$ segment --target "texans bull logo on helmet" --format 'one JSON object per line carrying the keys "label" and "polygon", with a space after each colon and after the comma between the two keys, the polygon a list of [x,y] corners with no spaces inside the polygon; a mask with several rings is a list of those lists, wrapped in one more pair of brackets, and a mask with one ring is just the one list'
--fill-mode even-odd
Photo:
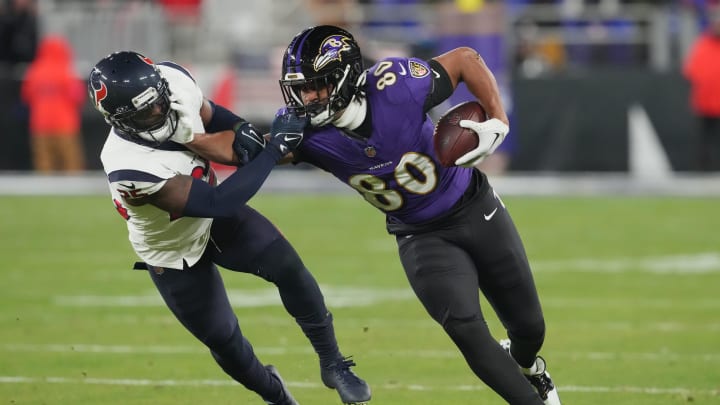
{"label": "texans bull logo on helmet", "polygon": [[107,122],[115,129],[134,138],[155,145],[165,141],[172,135],[177,127],[177,114],[172,114],[169,85],[158,68],[151,59],[133,51],[118,51],[102,59],[92,70],[88,79],[88,88],[89,96],[96,109],[104,115]]}
{"label": "texans bull logo on helmet", "polygon": [[[102,79],[107,79],[99,68],[94,67],[90,76],[90,96],[96,108],[104,114],[107,115],[112,113],[114,114],[123,112],[128,109],[121,106],[113,112],[108,111],[101,102],[106,99],[108,95],[108,88]],[[140,54],[133,54],[139,59],[146,64],[154,68],[154,62],[149,58]],[[158,91],[161,87],[161,83],[157,83]]]}
{"label": "texans bull logo on helmet", "polygon": [[[107,97],[107,91],[108,93],[107,87],[104,82],[98,80],[96,83],[95,81],[91,83],[93,93],[91,96],[95,104],[96,108],[100,109],[104,111],[102,107],[101,102],[103,100]],[[96,88],[98,82],[99,84],[99,88]]]}
{"label": "texans bull logo on helmet", "polygon": [[342,52],[348,52],[351,48],[349,41],[351,39],[343,35],[333,35],[326,38],[321,44],[319,54],[315,59],[313,65],[314,71],[319,71],[329,63],[335,60],[342,61]]}

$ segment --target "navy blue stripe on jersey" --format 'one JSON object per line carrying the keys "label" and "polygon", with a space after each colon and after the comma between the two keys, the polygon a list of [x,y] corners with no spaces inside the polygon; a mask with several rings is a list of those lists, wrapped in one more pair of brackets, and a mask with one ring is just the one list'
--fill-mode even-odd
{"label": "navy blue stripe on jersey", "polygon": [[169,61],[163,61],[156,64],[169,67],[177,70],[180,71],[190,78],[194,82],[196,82],[193,76],[186,69],[179,65],[173,62]]}
{"label": "navy blue stripe on jersey", "polygon": [[129,134],[122,131],[117,128],[113,128],[116,135],[125,140],[144,146],[150,147],[154,149],[169,151],[185,151],[189,149],[183,145],[169,140],[163,142],[159,144],[149,141],[143,139],[138,136]]}
{"label": "navy blue stripe on jersey", "polygon": [[166,180],[157,176],[153,175],[149,173],[136,170],[119,170],[108,173],[108,178],[110,183],[122,181],[127,181],[131,182],[135,181],[142,182],[157,183]]}

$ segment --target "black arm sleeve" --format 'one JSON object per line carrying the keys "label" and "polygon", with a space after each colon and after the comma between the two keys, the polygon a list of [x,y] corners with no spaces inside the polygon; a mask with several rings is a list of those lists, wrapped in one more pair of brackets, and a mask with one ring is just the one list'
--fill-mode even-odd
{"label": "black arm sleeve", "polygon": [[428,62],[433,72],[433,86],[424,103],[423,110],[427,112],[444,101],[451,96],[454,90],[451,79],[446,71],[440,63],[433,59]]}
{"label": "black arm sleeve", "polygon": [[229,110],[221,106],[216,104],[210,100],[208,100],[213,110],[212,117],[205,127],[205,131],[208,133],[213,133],[228,130],[232,130],[237,123],[246,121]]}
{"label": "black arm sleeve", "polygon": [[254,159],[246,165],[238,169],[218,186],[214,187],[198,179],[194,179],[189,193],[188,200],[183,210],[182,215],[190,217],[220,218],[233,216],[239,208],[245,205],[255,194],[260,188],[273,168],[282,156],[276,148],[267,148]]}

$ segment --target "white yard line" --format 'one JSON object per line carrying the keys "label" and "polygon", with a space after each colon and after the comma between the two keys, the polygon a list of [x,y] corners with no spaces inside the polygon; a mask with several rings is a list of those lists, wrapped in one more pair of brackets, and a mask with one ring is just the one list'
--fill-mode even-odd
{"label": "white yard line", "polygon": [[[605,273],[646,273],[672,275],[693,275],[713,273],[720,273],[720,253],[700,253],[693,255],[682,255],[624,259],[580,259],[549,261],[536,261],[531,264],[536,273],[573,273],[582,272]],[[388,302],[407,301],[416,299],[410,288],[382,288],[358,286],[353,287],[321,285],[328,305],[335,308],[370,306]],[[140,295],[117,296],[95,295],[56,296],[52,299],[56,305],[78,307],[148,307],[165,306],[156,291],[148,290]],[[280,306],[280,301],[277,289],[273,288],[247,290],[229,289],[228,294],[232,305],[236,307],[255,307]],[[720,308],[720,299],[705,299],[679,301],[667,299],[652,299],[632,298],[633,307],[674,308]],[[584,307],[627,305],[627,300],[579,299],[550,298],[544,300],[544,304],[554,306],[577,305]]]}
{"label": "white yard line", "polygon": [[[331,307],[337,308],[342,307],[356,307],[367,306],[396,301],[407,301],[416,299],[410,288],[398,288],[352,287],[321,285],[325,299]],[[70,296],[57,296],[53,298],[56,305],[64,306],[83,307],[87,306],[98,307],[140,307],[165,306],[158,293],[151,289],[141,295],[123,296],[84,295]],[[230,289],[228,293],[231,304],[235,307],[255,307],[280,306],[281,302],[276,288],[246,290]]]}
{"label": "white yard line", "polygon": [[[40,344],[6,343],[0,345],[0,352],[18,352],[41,353],[45,352],[119,354],[148,354],[171,355],[186,354],[207,356],[208,351],[202,346],[185,346],[181,345],[173,346],[149,345],[135,346],[125,345],[71,344]],[[695,353],[691,354],[666,352],[576,352],[552,351],[552,357],[570,358],[574,360],[605,361],[630,360],[659,361],[691,361],[720,362],[720,352],[712,353]],[[446,350],[392,349],[381,350],[374,349],[363,352],[363,356],[382,357],[435,358],[461,358],[457,350],[450,349]],[[309,347],[299,347],[295,346],[275,347],[258,346],[254,348],[255,352],[261,355],[310,355],[315,352]]]}
{"label": "white yard line", "polygon": [[693,274],[720,273],[720,252],[699,252],[701,253],[658,256],[653,256],[637,258],[589,258],[546,261],[530,261],[534,271],[543,272],[591,272],[614,273],[626,273],[630,272],[660,274]]}
{"label": "white yard line", "polygon": [[[140,386],[181,386],[185,387],[202,386],[230,386],[237,385],[235,381],[227,380],[174,380],[126,379],[92,378],[40,377],[14,376],[0,376],[0,383],[7,384],[39,383],[52,384],[80,384],[103,385]],[[631,393],[653,395],[680,394],[711,395],[718,395],[718,390],[697,389],[684,387],[647,387],[619,386],[615,387],[607,386],[577,386],[571,385],[565,386],[559,385],[558,390],[562,392],[597,393]],[[380,386],[379,389],[390,390],[425,391],[481,391],[489,389],[482,385],[436,386],[417,384],[386,384]],[[287,385],[293,388],[316,389],[326,389],[322,384],[302,382],[286,381]]]}
{"label": "white yard line", "polygon": [[[649,273],[661,275],[692,275],[712,273],[720,273],[720,252],[705,252],[693,254],[661,256],[653,256],[641,258],[618,258],[596,259],[590,258],[532,262],[533,271],[540,273],[576,273],[581,272],[604,273]],[[321,285],[326,301],[333,308],[370,306],[383,303],[416,300],[411,288],[381,288],[361,286],[345,287],[347,286]],[[84,307],[157,307],[165,305],[155,290],[148,290],[140,295],[116,296],[94,295],[54,296],[54,304],[61,306]],[[227,292],[233,307],[261,307],[282,305],[276,288],[246,290],[231,289]],[[669,299],[661,299],[645,300],[640,298],[632,300],[632,307],[677,308],[716,308],[720,307],[720,299],[703,299],[677,302]],[[543,300],[546,306],[574,305],[584,307],[627,305],[627,300],[559,299],[550,298]]]}
{"label": "white yard line", "polygon": [[[598,259],[590,258],[532,262],[533,270],[538,273],[576,273],[580,272],[603,273],[650,273],[658,275],[692,275],[714,273],[720,273],[720,252],[705,252],[693,254],[661,256],[653,256],[641,258],[616,258]],[[327,302],[333,308],[370,306],[395,301],[407,301],[416,299],[410,288],[381,288],[357,286],[353,287],[321,285]],[[54,297],[55,304],[61,306],[86,307],[142,307],[165,306],[156,291],[149,290],[140,295],[118,296],[94,295],[59,296]],[[279,306],[281,302],[276,288],[246,290],[230,289],[228,293],[232,305],[236,307],[254,307]],[[633,306],[670,307],[715,308],[720,307],[720,299],[709,299],[678,302],[662,299],[652,300],[632,299]],[[627,305],[621,300],[596,302],[592,300],[551,299],[544,300],[545,304],[554,305],[573,305],[590,306]]]}
{"label": "white yard line", "polygon": [[[720,332],[720,320],[713,322],[700,322],[693,320],[676,319],[661,321],[597,320],[554,319],[552,323],[558,330],[560,327],[573,329],[582,328],[591,328],[597,330],[622,331],[701,332]],[[336,326],[344,329],[383,328],[426,330],[440,331],[439,325],[429,318],[405,319],[352,317],[348,314],[344,314],[339,318],[335,320]],[[287,315],[271,315],[251,313],[244,313],[239,316],[243,324],[247,326],[248,330],[263,327],[288,327],[292,328],[297,326],[291,317]],[[161,324],[174,325],[178,322],[172,315],[162,316],[140,316],[125,314],[114,314],[103,317],[104,320],[116,325],[120,324],[141,327],[145,325],[156,325]],[[699,300],[689,303],[672,305],[653,301],[647,303],[647,307],[654,308],[659,307],[690,310],[695,309],[720,309],[720,299],[716,300]],[[567,308],[568,300],[559,299],[543,300],[544,308]],[[598,301],[592,301],[591,305],[599,305]],[[494,320],[494,314],[488,317]],[[631,303],[635,305],[636,299]]]}
{"label": "white yard line", "polygon": [[[675,172],[671,178],[651,179],[636,178],[625,172],[609,173],[605,172],[591,173],[559,173],[548,175],[537,173],[518,173],[513,172],[500,176],[491,176],[493,187],[503,196],[517,195],[522,196],[631,196],[639,195],[650,196],[705,197],[720,195],[720,188],[716,187],[720,180],[720,174],[702,174]],[[9,172],[0,174],[0,195],[107,195],[106,176],[100,171],[92,171],[80,175],[48,176],[22,172],[17,173]],[[354,195],[350,188],[346,187],[326,172],[318,170],[291,170],[273,171],[261,189],[263,193],[292,193],[309,194],[326,193]]]}
{"label": "white yard line", "polygon": [[[711,298],[701,297],[679,300],[675,298],[614,298],[610,300],[602,297],[594,298],[541,298],[544,307],[561,308],[575,307],[584,308],[610,308],[661,309],[665,308],[682,309],[720,309],[720,298]],[[352,288],[323,286],[323,291],[329,308],[354,307],[369,306],[401,301],[413,301],[417,299],[410,289],[380,292],[371,288]],[[67,296],[57,296],[53,298],[54,304],[59,306],[91,308],[106,307],[165,307],[163,302],[156,291],[149,291],[143,295],[121,296],[83,295]],[[236,308],[280,307],[281,303],[276,289],[267,289],[263,290],[230,290],[229,295],[231,304]],[[353,299],[354,291],[364,291],[368,292],[360,299]],[[342,298],[343,291],[349,294]]]}

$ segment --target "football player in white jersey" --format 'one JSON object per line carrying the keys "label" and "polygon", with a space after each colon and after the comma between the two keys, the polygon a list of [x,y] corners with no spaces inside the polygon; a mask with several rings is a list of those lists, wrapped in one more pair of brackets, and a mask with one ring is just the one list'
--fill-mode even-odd
{"label": "football player in white jersey", "polygon": [[[141,260],[134,268],[146,269],[167,305],[181,323],[210,350],[215,360],[226,373],[271,404],[296,404],[274,367],[262,364],[241,332],[217,267],[257,275],[277,285],[283,305],[309,339],[319,357],[322,381],[339,392],[343,404],[366,403],[370,398],[370,388],[349,368],[356,364],[341,354],[335,336],[332,319],[317,283],[291,245],[271,222],[246,204],[257,191],[277,162],[300,144],[306,121],[291,115],[275,117],[267,142],[250,123],[206,99],[190,73],[173,62],[155,63],[137,52],[121,51],[105,57],[96,64],[89,75],[88,88],[92,102],[112,127],[101,153],[101,158],[108,180],[113,203],[117,211],[126,220],[131,245]],[[240,167],[219,186],[208,161],[191,150],[195,133],[212,133],[209,143],[216,139],[219,145],[233,144],[231,150],[217,149]]]}

